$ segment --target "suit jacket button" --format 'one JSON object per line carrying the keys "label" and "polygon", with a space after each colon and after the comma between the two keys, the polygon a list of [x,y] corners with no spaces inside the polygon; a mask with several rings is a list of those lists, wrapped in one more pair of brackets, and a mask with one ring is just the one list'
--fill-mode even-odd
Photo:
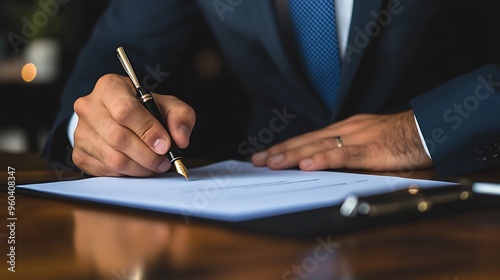
{"label": "suit jacket button", "polygon": [[483,162],[487,160],[486,151],[483,149],[479,149],[475,151],[475,156],[477,160]]}

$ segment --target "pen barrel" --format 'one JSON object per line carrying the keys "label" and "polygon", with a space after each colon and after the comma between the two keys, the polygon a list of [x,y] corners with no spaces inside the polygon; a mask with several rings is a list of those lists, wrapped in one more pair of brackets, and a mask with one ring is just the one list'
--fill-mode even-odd
{"label": "pen barrel", "polygon": [[[162,114],[159,109],[150,91],[141,86],[137,88],[137,97],[143,105],[162,125],[166,131],[170,133]],[[178,148],[173,139],[171,137],[171,145],[169,150],[166,155],[171,163],[178,159],[182,158]]]}
{"label": "pen barrel", "polygon": [[354,217],[359,215],[364,216],[374,217],[407,213],[420,213],[427,212],[437,206],[462,202],[469,201],[472,196],[472,190],[471,186],[461,185],[453,185],[431,188],[419,188],[411,187],[391,192],[363,197],[349,196],[344,202],[342,206],[341,212],[343,216]]}

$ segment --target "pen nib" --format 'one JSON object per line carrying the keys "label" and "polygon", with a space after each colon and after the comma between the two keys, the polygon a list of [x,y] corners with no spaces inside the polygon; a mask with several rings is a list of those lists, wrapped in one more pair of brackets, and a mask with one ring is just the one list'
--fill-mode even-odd
{"label": "pen nib", "polygon": [[180,159],[174,161],[175,168],[177,172],[178,173],[184,177],[185,177],[188,182],[189,180],[187,168],[184,165]]}

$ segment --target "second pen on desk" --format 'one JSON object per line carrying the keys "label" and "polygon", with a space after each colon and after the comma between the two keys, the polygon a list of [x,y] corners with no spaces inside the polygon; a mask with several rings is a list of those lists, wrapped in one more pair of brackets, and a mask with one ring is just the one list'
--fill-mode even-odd
{"label": "second pen on desk", "polygon": [[[124,69],[128,75],[136,89],[139,100],[148,110],[164,127],[168,132],[168,128],[165,122],[161,113],[156,104],[150,91],[143,87],[142,87],[128,58],[122,46],[116,49],[117,55]],[[181,161],[182,157],[180,153],[178,148],[172,138],[170,150],[167,153],[168,160],[169,158],[171,164],[175,166],[177,172],[188,180],[189,180],[188,173],[187,169]]]}

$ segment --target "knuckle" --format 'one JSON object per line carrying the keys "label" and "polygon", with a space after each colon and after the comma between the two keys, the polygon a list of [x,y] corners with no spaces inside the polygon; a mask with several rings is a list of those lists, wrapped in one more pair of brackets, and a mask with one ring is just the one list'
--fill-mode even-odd
{"label": "knuckle", "polygon": [[194,109],[189,106],[185,106],[181,111],[180,114],[192,120],[196,118],[196,114],[194,110]]}
{"label": "knuckle", "polygon": [[74,102],[73,106],[74,112],[78,113],[76,114],[80,114],[84,112],[85,112],[88,107],[88,104],[87,97],[80,97]]}
{"label": "knuckle", "polygon": [[120,76],[116,74],[106,74],[102,76],[98,79],[96,85],[103,85],[101,84],[108,85],[113,84],[118,82],[119,80],[120,82]]}
{"label": "knuckle", "polygon": [[167,111],[166,118],[171,121],[171,118],[191,126],[195,123],[196,119],[196,114],[194,110],[190,106],[186,105],[184,106],[177,106],[171,110]]}
{"label": "knuckle", "polygon": [[111,92],[127,92],[123,90],[125,89],[132,90],[133,86],[129,78],[116,74],[105,74],[98,79],[94,88],[93,92],[104,94]]}
{"label": "knuckle", "polygon": [[157,134],[155,130],[155,124],[156,120],[152,118],[149,119],[144,121],[144,123],[142,123],[140,129],[136,132],[137,134],[143,141],[148,142],[147,139],[154,137],[154,135],[156,135]]}
{"label": "knuckle", "polygon": [[112,106],[110,111],[113,118],[114,119],[119,123],[123,123],[127,121],[127,119],[131,116],[131,112],[133,112],[135,106],[130,102],[125,101],[127,100],[115,99]]}
{"label": "knuckle", "polygon": [[95,170],[95,169],[99,167],[91,165],[91,156],[86,153],[75,147],[72,154],[72,160],[76,167],[85,172],[88,174],[94,175],[98,175]]}
{"label": "knuckle", "polygon": [[132,115],[132,114],[136,109],[137,111],[137,103],[133,101],[132,103],[130,99],[125,99],[117,98],[116,100],[115,98],[111,107],[110,112],[113,118],[114,119],[119,123],[123,123],[127,121]]}
{"label": "knuckle", "polygon": [[76,146],[73,150],[72,156],[72,160],[75,165],[81,169],[85,166],[86,158],[86,157],[83,153],[79,152],[79,150]]}
{"label": "knuckle", "polygon": [[319,144],[322,149],[323,150],[331,150],[335,148],[337,148],[337,144],[336,140],[333,139],[335,138],[325,138],[327,139],[322,139],[318,141],[317,140],[318,146]]}
{"label": "knuckle", "polygon": [[349,125],[350,127],[354,127],[358,126],[366,121],[370,116],[371,115],[365,114],[360,114],[349,117],[348,119],[346,119],[345,123]]}
{"label": "knuckle", "polygon": [[105,132],[106,142],[114,149],[119,150],[123,150],[127,145],[129,141],[128,142],[127,132],[125,129],[118,127],[114,127],[110,129],[107,129]]}
{"label": "knuckle", "polygon": [[160,100],[159,105],[161,107],[169,114],[173,113],[177,117],[181,117],[185,119],[192,121],[196,118],[196,113],[194,109],[185,102],[181,100],[174,96],[168,95],[160,95],[156,94],[158,100]]}
{"label": "knuckle", "polygon": [[101,164],[97,165],[91,163],[91,156],[84,152],[79,149],[80,148],[75,147],[72,154],[72,160],[75,165],[81,170],[90,175],[97,176],[121,176],[121,174],[112,170]]}
{"label": "knuckle", "polygon": [[292,149],[294,150],[289,150],[283,153],[283,155],[285,159],[285,161],[293,161],[295,159],[300,157],[300,152],[296,149]]}
{"label": "knuckle", "polygon": [[343,160],[342,155],[339,155],[339,153],[340,152],[336,151],[340,149],[336,149],[332,151],[326,151],[322,153],[323,156],[325,161],[329,163],[334,162],[342,162]]}
{"label": "knuckle", "polygon": [[111,152],[105,157],[104,162],[105,160],[105,165],[110,169],[116,172],[121,173],[125,170],[128,165],[128,158],[124,155],[118,152]]}
{"label": "knuckle", "polygon": [[279,144],[275,146],[273,146],[267,149],[267,152],[269,156],[275,155],[280,153],[285,150],[287,150],[285,146],[282,145],[284,144]]}

